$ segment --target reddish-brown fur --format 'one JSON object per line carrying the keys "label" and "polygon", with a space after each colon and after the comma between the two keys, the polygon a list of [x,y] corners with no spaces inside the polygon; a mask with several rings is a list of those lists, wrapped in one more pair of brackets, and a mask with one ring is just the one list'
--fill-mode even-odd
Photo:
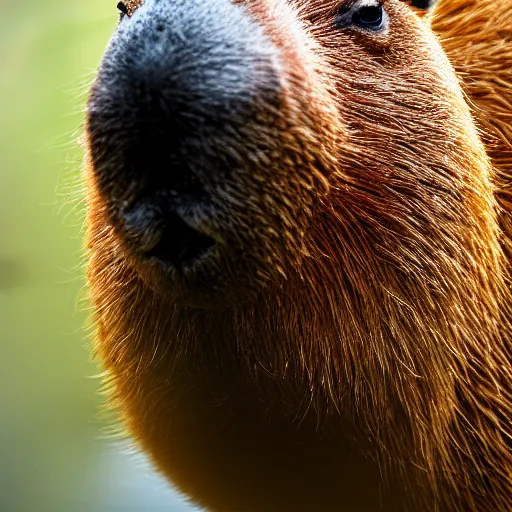
{"label": "reddish-brown fur", "polygon": [[[492,118],[476,109],[476,126],[451,67],[429,29],[430,17],[420,20],[408,6],[389,0],[385,4],[398,29],[378,39],[366,35],[334,33],[332,19],[339,0],[297,0],[298,13],[283,0],[249,0],[244,2],[283,53],[287,85],[286,120],[275,126],[275,137],[293,150],[278,155],[279,166],[267,175],[265,162],[257,162],[238,184],[240,197],[256,197],[255,217],[234,219],[237,228],[253,231],[258,251],[238,285],[230,280],[220,307],[189,308],[158,284],[158,274],[134,261],[113,229],[106,204],[97,184],[89,150],[87,170],[89,278],[98,331],[96,352],[106,370],[110,394],[124,424],[162,472],[197,503],[220,512],[322,511],[371,512],[377,511],[508,512],[512,509],[512,384],[509,262],[506,256],[509,193],[505,185],[511,174],[510,67],[500,67],[501,57],[468,43],[478,36],[478,41],[499,41],[510,64],[510,19],[507,2],[444,0],[432,16],[452,63],[464,73],[464,88],[478,108],[493,112]],[[464,25],[465,16],[486,20],[490,11],[501,13],[506,23]],[[482,129],[486,152],[476,127]]]}

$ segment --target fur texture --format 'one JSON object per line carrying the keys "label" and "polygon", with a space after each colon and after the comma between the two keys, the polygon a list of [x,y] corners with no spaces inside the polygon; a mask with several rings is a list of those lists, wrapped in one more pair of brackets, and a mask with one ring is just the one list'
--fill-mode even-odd
{"label": "fur texture", "polygon": [[459,75],[481,131],[481,135],[487,147],[488,154],[496,171],[495,183],[497,188],[496,197],[501,207],[500,222],[506,237],[507,251],[510,256],[509,240],[512,236],[512,199],[511,195],[512,175],[512,6],[508,0],[502,0],[498,2],[470,0],[464,3],[462,8],[459,2],[443,0],[434,13],[432,24],[433,30],[440,35],[443,47]]}
{"label": "fur texture", "polygon": [[[430,17],[419,19],[406,4],[391,0],[383,2],[391,24],[383,34],[335,26],[342,2],[331,0],[248,0],[235,3],[260,26],[279,54],[281,100],[278,111],[255,116],[228,141],[231,171],[222,175],[198,175],[217,212],[202,228],[224,241],[213,265],[197,275],[216,284],[198,291],[196,273],[183,277],[135,257],[131,239],[120,222],[112,192],[122,184],[123,159],[105,142],[123,132],[114,112],[104,112],[105,64],[91,97],[87,135],[88,233],[90,290],[98,328],[96,352],[107,373],[108,390],[124,424],[163,473],[196,503],[221,512],[323,511],[371,511],[510,512],[512,508],[512,407],[511,322],[508,248],[511,162],[510,101],[510,67],[501,61],[511,55],[509,32],[512,28],[506,2],[440,1],[432,21],[474,107],[476,125],[451,65],[430,29]],[[137,9],[133,3],[130,22],[137,23]],[[128,133],[119,145],[133,143]]]}

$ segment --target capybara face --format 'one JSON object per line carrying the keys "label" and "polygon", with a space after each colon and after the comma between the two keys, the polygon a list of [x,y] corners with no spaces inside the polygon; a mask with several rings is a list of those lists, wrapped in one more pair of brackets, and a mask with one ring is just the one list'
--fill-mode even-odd
{"label": "capybara face", "polygon": [[[408,6],[396,0],[314,1],[149,0],[129,3],[106,53],[89,101],[87,129],[90,193],[103,236],[119,257],[118,264],[134,267],[143,279],[182,302],[207,305],[245,301],[264,284],[314,271],[318,237],[323,237],[327,215],[332,226],[348,212],[345,222],[351,223],[357,215],[388,229],[398,220],[394,212],[403,208],[400,221],[410,214],[432,217],[453,213],[449,201],[459,202],[449,160],[454,158],[454,135],[445,127],[454,117],[454,78],[435,43]],[[412,198],[405,209],[402,195],[406,190]]]}
{"label": "capybara face", "polygon": [[[432,2],[388,0],[147,0],[119,3],[122,15],[91,91],[86,123],[89,281],[97,332],[96,352],[105,369],[111,397],[124,424],[165,475],[196,502],[222,511],[451,511],[510,511],[510,338],[510,275],[490,164],[454,72],[429,26],[429,18],[416,15]],[[497,78],[494,56],[476,76],[487,76],[482,91],[472,93],[484,104]],[[497,94],[493,102],[507,111],[508,102]],[[449,19],[460,20],[466,2]],[[480,39],[490,22],[480,20]],[[476,13],[478,0],[467,2]]]}

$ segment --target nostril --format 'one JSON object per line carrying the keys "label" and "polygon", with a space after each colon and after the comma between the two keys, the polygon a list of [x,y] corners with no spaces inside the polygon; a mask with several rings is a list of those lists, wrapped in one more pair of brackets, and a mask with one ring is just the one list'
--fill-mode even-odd
{"label": "nostril", "polygon": [[215,245],[215,240],[193,229],[186,224],[179,215],[174,214],[170,212],[166,216],[160,238],[152,248],[144,252],[145,258],[154,258],[164,263],[170,263],[176,268],[180,268],[198,259],[208,253]]}

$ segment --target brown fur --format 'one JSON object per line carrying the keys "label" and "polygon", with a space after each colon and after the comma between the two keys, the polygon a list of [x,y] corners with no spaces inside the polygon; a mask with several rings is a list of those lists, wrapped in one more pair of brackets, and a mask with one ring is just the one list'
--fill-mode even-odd
{"label": "brown fur", "polygon": [[[398,28],[378,41],[366,35],[334,33],[332,23],[335,0],[302,0],[298,14],[283,1],[253,0],[245,2],[283,54],[287,84],[284,117],[272,133],[288,151],[277,155],[278,166],[266,175],[266,163],[256,161],[237,185],[237,200],[255,196],[255,210],[232,221],[241,233],[253,232],[257,252],[243,270],[239,288],[222,266],[229,283],[223,308],[188,308],[159,285],[156,272],[133,260],[122,239],[116,233],[93,167],[94,148],[88,150],[88,243],[90,250],[89,279],[98,330],[96,352],[106,370],[110,394],[124,424],[161,471],[197,503],[220,512],[323,511],[372,512],[376,511],[509,512],[512,508],[512,389],[509,266],[503,247],[508,221],[509,192],[505,183],[511,176],[510,67],[501,66],[502,54],[487,48],[499,43],[510,60],[510,17],[505,2],[453,0],[441,2],[433,22],[474,103],[487,154],[453,72],[427,25],[406,6],[389,0],[385,4]],[[491,13],[504,24],[486,22]],[[251,291],[244,302],[238,301],[246,288]],[[236,244],[249,244],[242,233]],[[499,171],[496,187],[493,163]]]}
{"label": "brown fur", "polygon": [[490,0],[468,0],[464,2],[457,2],[443,0],[435,11],[432,23],[434,31],[441,36],[443,47],[455,69],[461,78],[463,87],[471,102],[474,114],[482,131],[482,137],[487,147],[488,153],[496,170],[497,199],[502,209],[500,222],[507,236],[506,241],[507,245],[512,235],[512,198],[511,194],[512,182],[512,4],[507,0],[494,1]]}

